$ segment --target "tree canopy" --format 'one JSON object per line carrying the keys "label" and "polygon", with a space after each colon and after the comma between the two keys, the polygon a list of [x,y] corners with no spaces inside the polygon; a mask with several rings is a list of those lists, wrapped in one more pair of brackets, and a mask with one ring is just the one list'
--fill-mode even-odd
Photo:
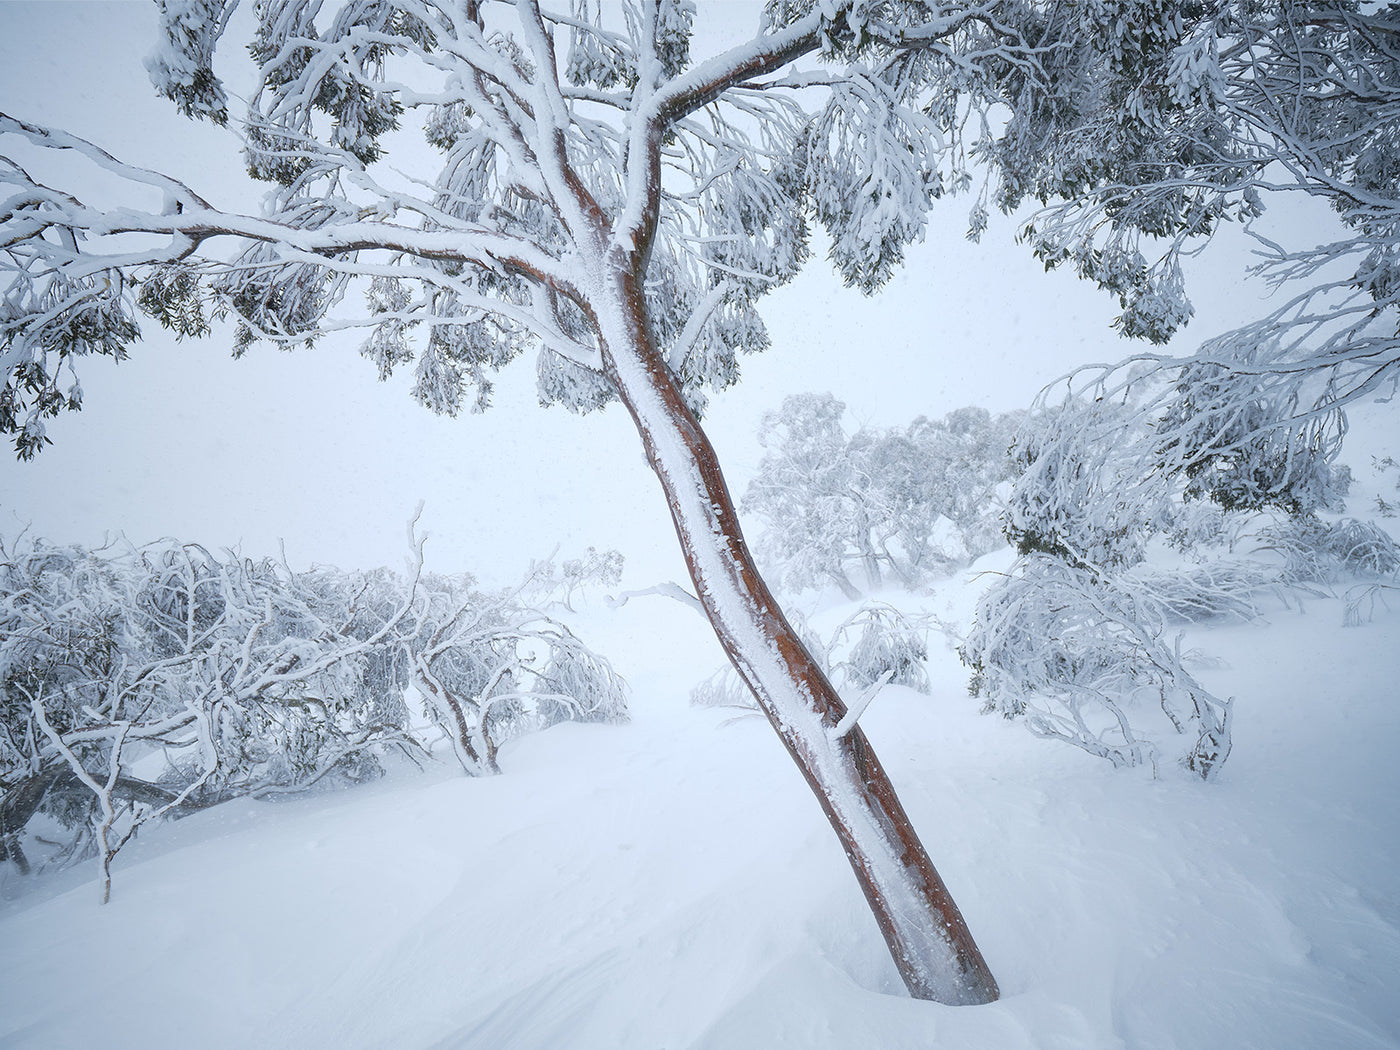
{"label": "tree canopy", "polygon": [[[44,443],[43,419],[80,404],[73,357],[126,354],[143,312],[182,334],[201,334],[223,313],[237,317],[239,348],[260,337],[293,344],[343,326],[366,329],[362,350],[383,373],[413,363],[416,397],[439,412],[487,404],[494,371],[535,349],[541,398],[586,411],[612,399],[586,312],[579,235],[589,214],[605,219],[610,245],[648,260],[644,291],[657,341],[693,408],[737,379],[739,355],[768,345],[754,302],[806,260],[812,219],[830,232],[832,260],[848,283],[870,290],[890,275],[938,196],[978,185],[971,229],[981,232],[988,208],[1044,204],[1022,233],[1047,266],[1067,264],[1120,298],[1122,334],[1164,342],[1191,316],[1180,259],[1224,222],[1256,220],[1270,191],[1301,191],[1332,203],[1347,233],[1340,241],[1300,247],[1261,239],[1269,275],[1295,292],[1260,322],[1208,344],[1202,356],[1281,400],[1297,394],[1299,373],[1322,377],[1308,404],[1333,403],[1377,389],[1396,371],[1396,124],[1400,114],[1394,5],[1347,3],[964,3],[772,1],[754,41],[703,63],[691,62],[694,5],[676,0],[611,7],[575,0],[565,12],[497,3],[355,2],[332,8],[289,1],[258,4],[251,50],[260,78],[243,113],[233,110],[217,69],[236,0],[160,0],[163,41],[146,63],[155,86],[191,118],[240,123],[249,174],[276,185],[262,216],[228,216],[167,176],[129,168],[89,143],[6,116],[4,137],[76,152],[146,188],[156,207],[131,202],[119,221],[5,163],[5,377],[0,423],[26,457]],[[438,152],[436,174],[396,177],[377,161],[412,127]],[[1197,444],[1218,420],[1197,403],[1191,413]],[[165,243],[133,250],[127,230],[165,234]]]}

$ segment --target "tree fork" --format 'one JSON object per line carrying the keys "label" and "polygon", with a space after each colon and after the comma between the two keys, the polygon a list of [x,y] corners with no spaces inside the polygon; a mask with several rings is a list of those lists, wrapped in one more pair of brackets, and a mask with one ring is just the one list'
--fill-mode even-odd
{"label": "tree fork", "polygon": [[638,280],[624,275],[604,295],[616,309],[594,317],[603,338],[605,369],[639,431],[651,466],[662,485],[692,581],[721,644],[806,779],[838,837],[911,996],[953,1004],[982,1004],[997,1000],[999,989],[959,910],[920,841],[870,743],[858,726],[839,738],[832,731],[847,709],[782,612],[750,556],[715,451],[652,342]]}

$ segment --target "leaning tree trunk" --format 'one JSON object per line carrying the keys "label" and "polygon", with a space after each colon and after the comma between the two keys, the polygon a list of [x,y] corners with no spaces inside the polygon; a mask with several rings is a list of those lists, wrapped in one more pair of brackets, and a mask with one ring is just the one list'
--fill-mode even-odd
{"label": "leaning tree trunk", "polygon": [[839,738],[833,730],[847,709],[788,622],[758,572],[745,543],[714,451],[652,342],[638,281],[621,273],[594,304],[608,374],[638,428],[651,466],[663,487],[694,586],[719,640],[818,798],[843,847],[910,994],[954,1005],[994,1002],[999,990],[959,911],[923,847],[865,736],[858,726]]}

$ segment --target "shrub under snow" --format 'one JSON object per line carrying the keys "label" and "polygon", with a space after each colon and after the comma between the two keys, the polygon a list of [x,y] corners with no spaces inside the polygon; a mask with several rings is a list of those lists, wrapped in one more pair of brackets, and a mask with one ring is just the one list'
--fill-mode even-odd
{"label": "shrub under snow", "polygon": [[1181,737],[1180,762],[1207,780],[1212,778],[1230,751],[1231,702],[1214,697],[1185,670],[1178,640],[1168,637],[1161,604],[1146,592],[1043,553],[1022,557],[1012,572],[984,595],[977,607],[975,622],[961,648],[962,659],[972,669],[971,692],[982,699],[984,711],[1022,718],[1035,734],[1063,740],[1122,767],[1150,763],[1155,769],[1168,751],[1167,738]]}
{"label": "shrub under snow", "polygon": [[[256,560],[168,540],[142,548],[90,550],[21,539],[0,549],[0,857],[27,871],[40,826],[52,845],[39,848],[49,865],[96,853],[108,872],[112,858],[143,824],[241,796],[262,796],[377,778],[390,754],[425,755],[440,732],[468,774],[496,772],[496,748],[508,737],[564,719],[617,720],[626,716],[621,679],[565,627],[522,603],[517,591],[482,592],[469,577],[423,575],[420,540],[416,566],[407,577],[384,570],[350,573],[322,566],[300,573],[273,559]],[[413,718],[407,698],[411,687],[424,700],[432,727]]]}
{"label": "shrub under snow", "polygon": [[[841,685],[848,694],[891,683],[927,693],[930,687],[926,665],[928,627],[923,617],[910,618],[890,604],[875,602],[862,605],[822,638],[802,618],[795,618],[794,624],[811,654],[828,676]],[[733,669],[725,667],[696,685],[690,692],[691,704],[704,707],[725,706],[755,708],[753,697]]]}

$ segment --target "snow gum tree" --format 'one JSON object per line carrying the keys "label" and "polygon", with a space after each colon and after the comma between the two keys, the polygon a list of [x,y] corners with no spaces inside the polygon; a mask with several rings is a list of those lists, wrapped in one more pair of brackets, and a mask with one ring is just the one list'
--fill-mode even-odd
{"label": "snow gum tree", "polygon": [[[1008,534],[1027,557],[983,601],[965,651],[989,705],[1016,715],[1037,695],[1055,708],[1035,714],[1032,727],[1124,763],[1150,758],[1122,706],[1136,695],[1157,705],[1180,733],[1191,722],[1197,738],[1185,765],[1209,779],[1229,754],[1230,704],[1210,697],[1185,673],[1162,631],[1170,615],[1196,616],[1247,608],[1257,572],[1200,573],[1163,586],[1132,569],[1172,494],[1213,501],[1226,512],[1274,509],[1295,517],[1278,546],[1295,580],[1324,570],[1307,565],[1335,547],[1358,552],[1360,565],[1384,566],[1372,532],[1310,526],[1311,512],[1336,500],[1346,476],[1333,464],[1346,431],[1345,404],[1394,393],[1400,370],[1400,7],[1352,2],[1168,3],[1131,0],[1109,4],[1063,4],[1048,13],[1036,42],[1047,48],[1034,76],[1005,86],[1016,117],[992,147],[1000,173],[996,205],[1042,204],[1021,233],[1048,268],[1067,266],[1119,298],[1121,334],[1161,345],[1192,317],[1182,260],[1228,223],[1238,223],[1256,242],[1259,273],[1276,293],[1268,314],[1205,342],[1187,357],[1140,353],[1117,367],[1086,369],[1053,390],[1066,396],[1020,442],[1021,477],[1010,499]],[[1297,243],[1297,232],[1266,229],[1264,208],[1286,193],[1329,205],[1337,220],[1320,243]]]}
{"label": "snow gum tree", "polygon": [[970,691],[983,699],[983,710],[1021,719],[1034,734],[1071,743],[1118,766],[1152,765],[1155,773],[1166,750],[1156,742],[1161,736],[1184,738],[1180,764],[1206,780],[1215,777],[1231,750],[1232,701],[1215,697],[1190,675],[1168,626],[1182,620],[1241,615],[1251,608],[1250,592],[1266,585],[1262,575],[1236,563],[1197,566],[1195,572],[1151,574],[1145,564],[1147,540],[1178,528],[1181,481],[1143,467],[1155,452],[1155,437],[1134,404],[1070,401],[1025,419],[1011,453],[1021,473],[1008,495],[1003,527],[1022,557],[979,599],[974,622],[958,651],[972,672]]}
{"label": "snow gum tree", "polygon": [[[1219,383],[1225,402],[1197,403],[1167,448],[1178,464],[1207,448],[1233,394],[1267,376],[1287,404],[1299,374],[1324,372],[1324,400],[1371,391],[1395,371],[1395,13],[1369,4],[833,0],[770,0],[753,38],[700,60],[690,54],[696,5],[683,0],[541,3],[536,0],[261,0],[241,19],[236,0],[159,0],[162,45],[147,64],[157,89],[191,117],[239,125],[248,172],[273,187],[258,215],[222,210],[178,180],[124,163],[94,143],[2,115],[3,157],[0,425],[26,457],[43,447],[45,420],[82,402],[72,365],[84,354],[125,355],[142,312],[183,335],[206,334],[221,316],[236,318],[238,349],[260,338],[290,345],[359,325],[363,352],[382,373],[411,365],[418,399],[440,412],[487,404],[494,371],[533,350],[541,398],[582,412],[618,400],[632,417],[666,496],[698,596],[728,654],[823,803],[911,992],[956,1003],[995,999],[996,985],[869,746],[755,570],[712,448],[697,420],[708,394],[736,381],[739,356],[767,345],[754,303],[806,261],[811,220],[827,229],[832,262],[850,285],[869,291],[889,277],[940,195],[972,186],[971,157],[1001,172],[974,204],[972,233],[981,231],[989,205],[1069,202],[1033,223],[1026,236],[1048,265],[1067,262],[1123,300],[1123,333],[1160,341],[1189,317],[1177,258],[1224,220],[1257,215],[1264,189],[1291,186],[1335,203],[1351,235],[1343,245],[1278,256],[1282,272],[1318,276],[1317,288],[1266,322],[1288,336]],[[32,157],[57,154],[125,181],[130,192],[115,204],[96,202],[30,173]],[[223,38],[249,20],[256,83],[232,93],[221,80]],[[421,129],[438,160],[406,175],[382,159],[413,156],[408,129]],[[1211,354],[1231,369],[1242,345],[1265,346],[1257,331]],[[1337,256],[1358,261],[1341,279],[1319,276]]]}
{"label": "snow gum tree", "polygon": [[1004,542],[1000,534],[997,487],[1012,474],[1008,450],[1021,414],[992,415],[982,408],[962,408],[937,421],[921,417],[905,428],[862,429],[848,436],[840,422],[845,406],[830,394],[789,395],[779,411],[765,414],[758,439],[766,450],[741,505],[765,526],[756,543],[759,556],[782,585],[796,590],[834,582],[849,599],[862,593],[851,575],[872,589],[891,579],[912,590],[977,558]]}
{"label": "snow gum tree", "polygon": [[[695,5],[684,0],[628,0],[616,6],[434,0],[264,1],[254,5],[250,51],[259,71],[245,113],[235,114],[215,63],[237,0],[160,0],[162,44],[147,64],[156,88],[190,117],[240,125],[247,170],[272,186],[260,215],[224,211],[178,180],[124,163],[96,144],[10,116],[0,116],[6,151],[0,245],[5,267],[0,422],[26,457],[45,443],[44,420],[82,399],[71,367],[82,354],[125,355],[142,312],[182,335],[204,335],[222,315],[235,318],[238,351],[261,338],[290,346],[353,325],[366,331],[361,350],[382,373],[412,365],[417,399],[441,413],[488,403],[491,375],[529,349],[536,353],[540,399],[584,412],[618,399],[632,417],[667,500],[697,594],[726,651],[822,803],[911,994],[957,1004],[995,1000],[998,986],[871,748],[755,569],[714,451],[697,419],[708,394],[736,381],[738,355],[768,344],[754,303],[807,259],[810,218],[829,230],[832,261],[849,284],[870,291],[888,277],[942,192],[965,185],[968,138],[992,127],[981,118],[1006,70],[1035,65],[1022,25],[1038,18],[1036,4],[774,0],[751,40],[696,62],[690,52]],[[24,157],[57,151],[126,181],[131,193],[116,205],[90,203],[30,175]],[[380,160],[416,124],[437,154],[436,170],[402,175]]]}

